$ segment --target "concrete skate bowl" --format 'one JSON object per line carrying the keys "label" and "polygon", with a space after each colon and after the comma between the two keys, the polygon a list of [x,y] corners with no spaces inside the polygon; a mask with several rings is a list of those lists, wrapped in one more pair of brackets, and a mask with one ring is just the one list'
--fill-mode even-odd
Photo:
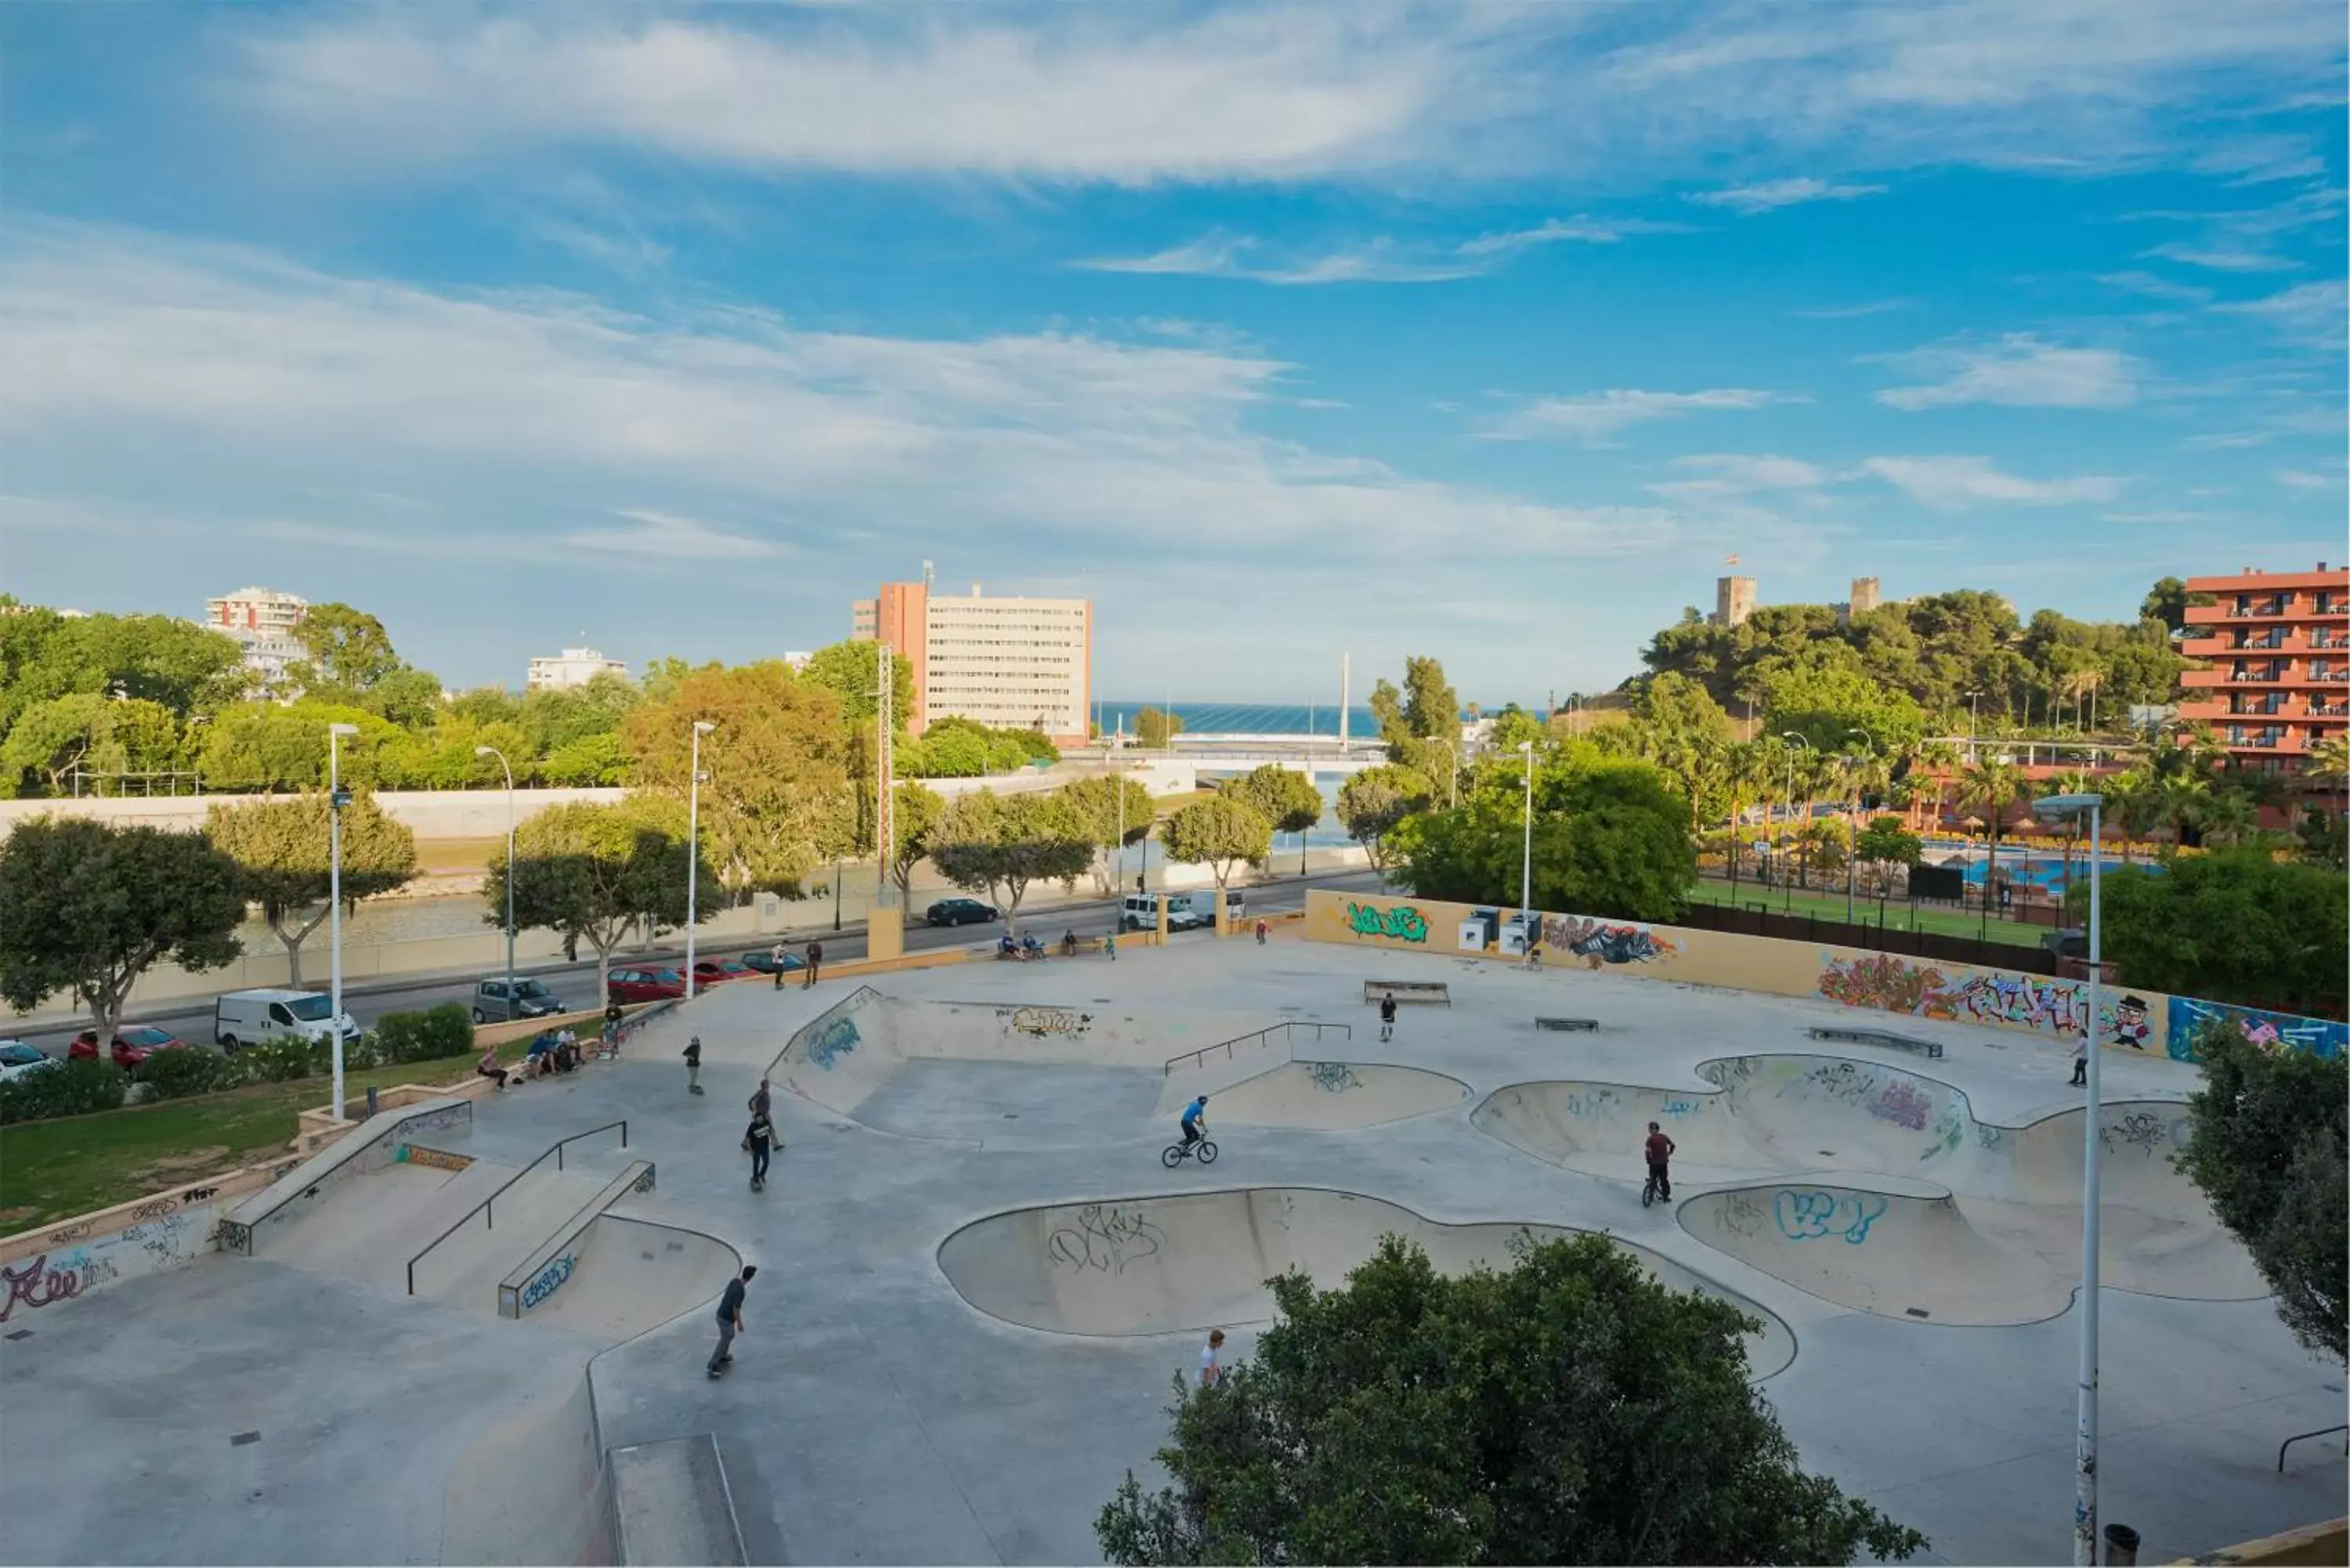
{"label": "concrete skate bowl", "polygon": [[[1743,1189],[1685,1201],[1679,1217],[1690,1234],[1829,1301],[1914,1320],[1916,1307],[1938,1322],[2028,1322],[2062,1310],[2077,1267],[2083,1148],[2081,1110],[2058,1111],[2019,1125],[1980,1121],[1956,1086],[1887,1064],[1804,1054],[1710,1060],[1697,1070],[1713,1087],[1690,1091],[1584,1082],[1524,1083],[1497,1091],[1471,1113],[1472,1126],[1536,1158],[1628,1184],[1640,1179],[1646,1124],[1656,1120],[1677,1143],[1676,1183]],[[2169,1162],[2189,1131],[2182,1103],[2131,1100],[2102,1106],[2101,1276],[2106,1285],[2143,1293],[2213,1300],[2257,1299],[2269,1293],[2240,1245],[2220,1228],[2206,1199]],[[1948,1282],[1879,1291],[1877,1277],[1902,1285],[1896,1257],[1927,1233],[1935,1255],[1972,1260]],[[1978,1277],[2007,1282],[2004,1307],[1979,1301]],[[1810,1243],[1856,1231],[1829,1251]],[[1819,1252],[1842,1261],[1824,1277]],[[1855,1209],[1838,1195],[1866,1194]]]}
{"label": "concrete skate bowl", "polygon": [[[1464,1095],[1452,1080],[1404,1068],[1292,1063],[1284,1023],[1253,1015],[1128,1013],[1105,1005],[903,1001],[862,987],[795,1033],[770,1070],[776,1085],[871,1129],[891,1135],[984,1147],[1093,1147],[1164,1135],[1180,1106],[1196,1093],[1239,1094],[1228,1115],[1253,1125],[1328,1127],[1366,1126],[1459,1104]],[[1167,1063],[1188,1053],[1207,1057],[1170,1074]]]}
{"label": "concrete skate bowl", "polygon": [[[1007,1323],[1047,1332],[1099,1336],[1155,1335],[1271,1322],[1274,1305],[1264,1281],[1295,1267],[1329,1288],[1374,1253],[1383,1234],[1397,1233],[1420,1245],[1439,1270],[1452,1274],[1480,1265],[1508,1268],[1511,1239],[1525,1233],[1541,1240],[1581,1233],[1565,1227],[1494,1222],[1448,1225],[1380,1199],[1313,1188],[1259,1188],[1019,1209],[976,1220],[947,1237],[937,1254],[942,1273],[972,1307]],[[1764,1325],[1745,1341],[1752,1376],[1760,1381],[1785,1368],[1796,1355],[1794,1334],[1776,1314],[1659,1254],[1617,1238],[1662,1283],[1729,1301]]]}
{"label": "concrete skate bowl", "polygon": [[704,1232],[604,1213],[584,1230],[575,1249],[550,1262],[546,1277],[554,1286],[531,1301],[525,1314],[529,1321],[590,1335],[614,1345],[715,1301],[743,1264],[735,1248]]}

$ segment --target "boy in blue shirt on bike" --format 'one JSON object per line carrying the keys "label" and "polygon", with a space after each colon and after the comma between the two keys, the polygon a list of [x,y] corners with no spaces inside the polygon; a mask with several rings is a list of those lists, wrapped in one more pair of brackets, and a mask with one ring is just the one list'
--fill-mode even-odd
{"label": "boy in blue shirt on bike", "polygon": [[1182,1147],[1188,1151],[1204,1137],[1202,1119],[1208,1096],[1202,1094],[1186,1106],[1181,1115],[1180,1123],[1182,1138]]}

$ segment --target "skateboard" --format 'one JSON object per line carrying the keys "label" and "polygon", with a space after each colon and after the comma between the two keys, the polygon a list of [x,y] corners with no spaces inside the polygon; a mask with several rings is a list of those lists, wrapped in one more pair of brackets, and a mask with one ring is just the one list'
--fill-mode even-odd
{"label": "skateboard", "polygon": [[733,1357],[729,1355],[713,1366],[707,1369],[707,1376],[712,1380],[721,1380],[731,1368]]}

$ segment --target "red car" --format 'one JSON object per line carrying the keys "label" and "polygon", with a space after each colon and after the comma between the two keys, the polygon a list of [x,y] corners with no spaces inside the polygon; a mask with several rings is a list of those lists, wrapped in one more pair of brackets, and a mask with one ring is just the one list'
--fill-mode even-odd
{"label": "red car", "polygon": [[608,977],[608,995],[612,1002],[627,1003],[651,1002],[682,997],[686,992],[683,974],[675,969],[645,970],[641,969],[623,969],[611,971]]}
{"label": "red car", "polygon": [[[167,1031],[151,1025],[121,1030],[114,1037],[110,1054],[114,1063],[127,1073],[133,1073],[156,1051],[186,1048],[186,1043]],[[93,1059],[99,1055],[96,1031],[85,1029],[71,1044],[68,1054],[72,1058]]]}
{"label": "red car", "polygon": [[755,977],[755,972],[747,965],[736,960],[727,959],[709,959],[697,961],[693,967],[695,987],[698,992],[718,982]]}

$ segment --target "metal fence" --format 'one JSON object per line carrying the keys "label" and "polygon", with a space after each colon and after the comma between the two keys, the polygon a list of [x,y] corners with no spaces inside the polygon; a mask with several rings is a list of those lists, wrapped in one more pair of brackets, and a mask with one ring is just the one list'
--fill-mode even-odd
{"label": "metal fence", "polygon": [[1866,921],[1849,922],[1747,907],[1719,906],[1692,902],[1676,923],[1690,928],[1883,951],[2032,973],[2056,974],[2057,956],[2047,949],[1903,928]]}

